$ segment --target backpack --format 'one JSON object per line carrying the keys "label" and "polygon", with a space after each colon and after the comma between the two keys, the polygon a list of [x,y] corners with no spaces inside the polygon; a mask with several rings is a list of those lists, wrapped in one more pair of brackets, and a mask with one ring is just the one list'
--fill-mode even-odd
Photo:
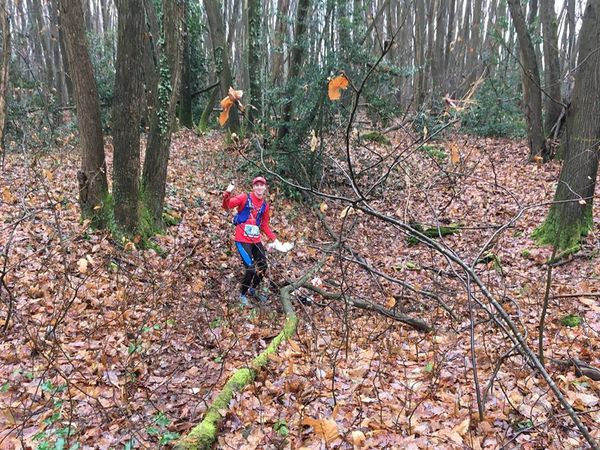
{"label": "backpack", "polygon": [[[253,206],[250,194],[247,194],[247,199],[245,207],[233,217],[233,225],[243,224],[249,219]],[[256,217],[256,225],[260,228],[262,217],[266,209],[267,203],[266,201],[263,201],[262,205]]]}

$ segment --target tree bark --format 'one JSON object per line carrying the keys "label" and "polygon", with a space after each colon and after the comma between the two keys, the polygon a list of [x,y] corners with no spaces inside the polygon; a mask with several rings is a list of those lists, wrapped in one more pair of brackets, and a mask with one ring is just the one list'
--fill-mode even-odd
{"label": "tree bark", "polygon": [[118,0],[118,37],[113,114],[113,144],[114,148],[113,181],[114,214],[116,223],[119,228],[130,235],[138,230],[139,213],[140,131],[142,84],[142,75],[141,71],[142,59],[144,17],[142,0]]}
{"label": "tree bark", "polygon": [[[204,0],[204,3],[213,45],[213,54],[216,73],[219,79],[221,94],[223,97],[227,95],[230,87],[233,87],[233,79],[230,66],[229,57],[229,52],[225,36],[225,29],[219,5],[216,0]],[[239,131],[239,120],[237,108],[233,107],[230,109],[229,119],[227,123],[229,131],[233,133]]]}
{"label": "tree bark", "polygon": [[79,200],[83,216],[92,219],[97,226],[104,226],[104,217],[102,209],[108,192],[99,100],[86,40],[81,0],[59,0],[61,24],[64,32],[66,52],[70,61],[78,61],[70,69],[70,75],[73,82],[74,97],[77,110],[77,117],[80,133],[81,157],[81,165],[78,173],[79,189]]}
{"label": "tree bark", "polygon": [[[72,103],[71,102],[74,96],[73,80],[70,74],[68,59],[68,53],[66,48],[65,37],[65,33],[63,29],[61,16],[59,12],[57,17],[58,29],[59,35],[58,36],[61,56],[62,64],[63,71],[65,79],[65,84],[67,95],[68,103]],[[59,8],[59,0],[53,0],[57,2],[57,8]]]}
{"label": "tree bark", "polygon": [[299,0],[296,14],[296,18],[294,38],[294,44],[291,53],[291,57],[289,69],[288,86],[286,97],[286,102],[283,107],[283,122],[278,132],[278,140],[282,139],[289,133],[289,123],[292,119],[293,107],[292,100],[295,94],[294,83],[301,70],[305,52],[305,41],[307,25],[308,12],[311,4],[311,0]]}
{"label": "tree bark", "polygon": [[9,82],[11,51],[11,33],[6,0],[0,0],[0,25],[2,32],[2,64],[0,68],[0,153],[5,154],[5,130],[7,114],[7,101]]}
{"label": "tree bark", "polygon": [[261,39],[262,17],[262,4],[261,0],[248,0],[248,62],[249,81],[250,93],[248,101],[252,107],[248,108],[249,124],[250,128],[255,124],[256,120],[261,117],[262,111],[262,86],[260,45]]}
{"label": "tree bark", "polygon": [[413,91],[415,110],[419,111],[423,104],[425,96],[424,88],[425,78],[425,29],[426,25],[425,20],[425,9],[424,0],[415,0],[415,33],[414,38],[415,60],[415,71]]}
{"label": "tree bark", "polygon": [[192,106],[191,77],[190,48],[190,40],[188,24],[189,14],[188,0],[183,0],[182,43],[181,83],[180,98],[180,107],[179,114],[180,124],[190,129],[193,128]]}
{"label": "tree bark", "polygon": [[275,85],[279,85],[283,80],[284,57],[285,57],[284,45],[285,37],[287,33],[287,22],[285,19],[285,13],[283,12],[289,10],[289,0],[278,0],[277,16],[273,40],[272,55],[272,59],[271,82]]}
{"label": "tree bark", "polygon": [[436,11],[436,25],[434,51],[431,65],[432,91],[433,95],[438,98],[442,93],[442,84],[445,77],[444,74],[444,49],[446,28],[447,12],[447,2],[442,0],[438,0]]}
{"label": "tree bark", "polygon": [[50,46],[52,50],[53,64],[55,72],[54,71],[55,88],[57,91],[60,106],[67,106],[70,101],[66,87],[66,81],[65,68],[62,61],[60,43],[60,37],[57,6],[55,1],[50,1],[48,4],[51,28],[51,37]]}
{"label": "tree bark", "polygon": [[540,243],[556,245],[560,250],[571,251],[577,250],[582,236],[586,236],[592,226],[592,208],[600,154],[600,78],[600,53],[598,49],[600,42],[600,0],[588,0],[584,14],[579,45],[578,67],[572,101],[566,123],[566,128],[562,143],[564,150],[565,160],[562,167],[553,204],[543,225],[535,231],[534,236]]}
{"label": "tree bark", "polygon": [[554,10],[554,0],[541,0],[540,7],[543,37],[543,50],[545,71],[544,72],[544,86],[545,126],[546,136],[550,136],[553,128],[557,123],[562,112],[561,99],[561,80],[558,50],[557,21]]}
{"label": "tree bark", "polygon": [[542,99],[540,85],[540,78],[535,50],[530,37],[524,15],[519,0],[508,0],[509,9],[515,26],[519,47],[519,53],[523,74],[522,73],[523,96],[523,106],[527,123],[530,154],[530,160],[539,157],[547,158],[548,154],[546,149],[542,118]]}
{"label": "tree bark", "polygon": [[[183,15],[182,3],[169,0],[163,0],[163,13],[164,45],[155,45],[158,85],[156,101],[153,111],[144,165],[142,182],[144,203],[148,214],[150,231],[162,228],[163,224],[162,215],[166,190],[167,173],[170,150],[171,137],[175,122],[175,116],[181,76],[181,52],[180,25]],[[151,0],[146,2],[147,10],[151,5]]]}

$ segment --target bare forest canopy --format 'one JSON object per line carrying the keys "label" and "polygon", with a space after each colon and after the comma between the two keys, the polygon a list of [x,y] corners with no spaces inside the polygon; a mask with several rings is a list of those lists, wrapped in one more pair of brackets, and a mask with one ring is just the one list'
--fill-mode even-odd
{"label": "bare forest canopy", "polygon": [[[451,449],[600,448],[600,221],[594,209],[600,153],[600,0],[0,0],[0,448],[43,450],[177,448],[293,449],[434,448]],[[266,270],[258,259],[246,269],[235,244],[227,198],[249,192],[256,176],[266,177],[270,224],[279,241],[265,252]],[[246,291],[241,277],[258,273],[264,276],[256,290]]]}

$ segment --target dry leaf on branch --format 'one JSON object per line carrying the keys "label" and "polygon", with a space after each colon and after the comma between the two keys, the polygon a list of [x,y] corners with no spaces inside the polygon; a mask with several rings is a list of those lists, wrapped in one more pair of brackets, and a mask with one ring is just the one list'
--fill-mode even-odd
{"label": "dry leaf on branch", "polygon": [[347,89],[349,85],[349,81],[347,77],[343,74],[329,80],[328,88],[328,95],[330,100],[339,100],[341,97],[341,90]]}
{"label": "dry leaf on branch", "polygon": [[227,121],[229,117],[229,112],[232,106],[237,103],[239,108],[243,110],[243,106],[240,102],[243,95],[243,90],[234,90],[231,86],[229,89],[228,96],[222,99],[220,103],[223,110],[220,114],[219,118],[219,122],[220,126],[224,126]]}

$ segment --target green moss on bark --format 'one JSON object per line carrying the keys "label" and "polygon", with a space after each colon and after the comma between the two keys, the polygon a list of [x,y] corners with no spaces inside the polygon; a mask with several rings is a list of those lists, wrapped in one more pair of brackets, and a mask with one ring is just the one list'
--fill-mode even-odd
{"label": "green moss on bark", "polygon": [[593,222],[591,208],[585,213],[581,221],[566,225],[560,223],[557,211],[555,207],[551,207],[547,217],[543,223],[533,231],[532,237],[538,245],[556,245],[560,252],[557,258],[559,259],[569,254],[576,253],[580,248],[581,239],[586,236],[592,228]]}

